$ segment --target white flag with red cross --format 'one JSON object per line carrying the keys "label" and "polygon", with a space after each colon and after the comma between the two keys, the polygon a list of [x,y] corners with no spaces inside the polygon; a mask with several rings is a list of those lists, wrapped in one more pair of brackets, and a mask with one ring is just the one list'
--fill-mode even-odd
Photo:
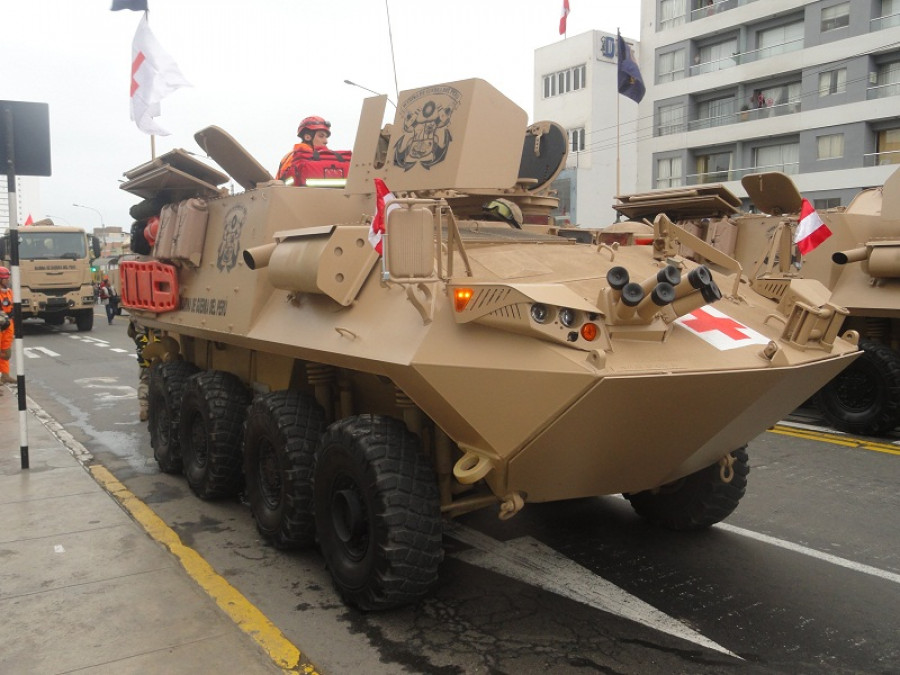
{"label": "white flag with red cross", "polygon": [[131,100],[131,118],[141,130],[148,134],[166,135],[170,133],[156,123],[155,118],[161,115],[160,101],[166,96],[182,86],[190,86],[175,62],[160,45],[151,31],[145,14],[141,19],[133,41],[130,94]]}

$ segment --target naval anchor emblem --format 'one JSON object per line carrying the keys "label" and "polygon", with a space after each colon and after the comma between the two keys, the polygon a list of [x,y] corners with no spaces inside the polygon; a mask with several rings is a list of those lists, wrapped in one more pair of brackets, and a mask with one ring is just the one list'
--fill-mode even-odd
{"label": "naval anchor emblem", "polygon": [[456,88],[444,86],[421,89],[402,104],[404,134],[399,139],[395,147],[393,161],[407,172],[418,163],[427,170],[444,160],[452,138],[449,128],[452,115],[459,105],[461,94]]}
{"label": "naval anchor emblem", "polygon": [[228,272],[236,266],[240,250],[240,240],[241,232],[247,217],[247,209],[241,205],[235,205],[225,214],[223,237],[218,249],[216,266],[222,272]]}

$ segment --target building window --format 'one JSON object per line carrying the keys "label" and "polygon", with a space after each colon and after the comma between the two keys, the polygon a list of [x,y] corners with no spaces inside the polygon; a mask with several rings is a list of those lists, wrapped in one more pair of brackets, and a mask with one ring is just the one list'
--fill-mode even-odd
{"label": "building window", "polygon": [[683,24],[685,20],[686,8],[686,4],[685,0],[660,0],[659,9],[660,15],[659,24],[660,30],[664,30],[678,26]]}
{"label": "building window", "polygon": [[893,128],[879,131],[877,138],[877,166],[885,165],[900,164],[900,128]]}
{"label": "building window", "polygon": [[714,44],[703,46],[699,49],[697,62],[691,69],[691,74],[696,75],[716,71],[735,66],[737,63],[736,59],[737,49],[737,39],[733,38],[728,40]]}
{"label": "building window", "polygon": [[685,49],[679,49],[659,55],[657,70],[657,82],[661,83],[684,79],[685,57]]}
{"label": "building window", "polygon": [[723,152],[706,155],[700,155],[696,157],[697,172],[695,177],[698,184],[720,182],[730,180],[732,157],[732,152]]}
{"label": "building window", "polygon": [[570,151],[574,153],[577,152],[584,151],[585,147],[585,128],[578,128],[576,129],[572,129],[568,131]]}
{"label": "building window", "polygon": [[816,210],[825,210],[840,207],[841,205],[841,199],[838,197],[831,198],[813,199],[813,205]]}
{"label": "building window", "polygon": [[583,64],[578,66],[554,73],[543,76],[543,97],[548,98],[574,91],[586,88],[587,84],[586,79],[586,66]]}
{"label": "building window", "polygon": [[698,104],[698,124],[691,128],[705,128],[730,124],[734,122],[735,108],[735,99],[730,96],[702,102]]}
{"label": "building window", "polygon": [[868,88],[867,95],[868,99],[888,97],[900,94],[900,61],[896,61],[879,65],[876,74],[876,86]]}
{"label": "building window", "polygon": [[684,131],[685,114],[685,109],[683,104],[678,104],[659,106],[658,115],[657,136],[663,136]]}
{"label": "building window", "polygon": [[825,32],[849,26],[849,1],[841,4],[830,7],[824,8],[821,13],[821,32]]}
{"label": "building window", "polygon": [[760,147],[753,150],[753,171],[780,171],[786,174],[797,174],[799,169],[799,143],[794,142],[784,144]]}
{"label": "building window", "polygon": [[846,92],[847,68],[842,68],[820,73],[819,78],[819,97],[823,97]]}
{"label": "building window", "polygon": [[779,54],[797,50],[803,48],[804,25],[802,20],[794,23],[775,27],[757,32],[757,38],[758,58],[767,58]]}
{"label": "building window", "polygon": [[843,157],[844,151],[844,134],[830,134],[817,137],[817,159],[821,160],[826,159],[833,159]]}
{"label": "building window", "polygon": [[661,159],[657,160],[657,173],[656,188],[667,188],[678,187],[682,185],[682,161],[681,157],[672,157],[674,158]]}

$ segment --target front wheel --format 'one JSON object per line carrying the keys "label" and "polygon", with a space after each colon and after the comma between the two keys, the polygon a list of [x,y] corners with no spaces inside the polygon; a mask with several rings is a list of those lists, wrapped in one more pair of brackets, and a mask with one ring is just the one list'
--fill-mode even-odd
{"label": "front wheel", "polygon": [[699,530],[707,528],[723,520],[732,513],[745,493],[749,464],[745,445],[729,454],[730,469],[719,462],[669,484],[651,490],[623,494],[638,514],[653,523],[674,530]]}
{"label": "front wheel", "polygon": [[848,433],[875,436],[880,436],[897,426],[900,421],[900,356],[888,346],[869,340],[860,340],[859,346],[863,353],[844,370],[819,390],[815,397],[816,406],[831,427]]}
{"label": "front wheel", "polygon": [[182,469],[182,461],[177,438],[182,398],[187,379],[199,370],[194,364],[185,361],[158,362],[150,369],[148,389],[148,422],[151,446],[160,470],[166,473],[180,473]]}
{"label": "front wheel", "polygon": [[437,580],[438,567],[443,557],[440,503],[434,471],[421,449],[418,437],[409,432],[401,421],[382,416],[364,415],[341,420],[330,426],[319,442],[315,458],[314,477],[315,520],[320,547],[335,584],[344,601],[364,610],[386,609],[416,601],[426,593]]}
{"label": "front wheel", "polygon": [[87,309],[77,310],[75,314],[76,325],[78,332],[86,332],[92,330],[94,321],[94,315],[92,307]]}

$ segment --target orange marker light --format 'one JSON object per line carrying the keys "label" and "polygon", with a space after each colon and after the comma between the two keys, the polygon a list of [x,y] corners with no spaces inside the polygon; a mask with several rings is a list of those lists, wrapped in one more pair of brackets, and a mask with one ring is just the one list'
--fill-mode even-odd
{"label": "orange marker light", "polygon": [[584,339],[588,341],[592,341],[596,339],[598,332],[598,328],[596,324],[590,323],[585,323],[581,328],[581,335]]}
{"label": "orange marker light", "polygon": [[461,312],[465,309],[473,294],[473,290],[470,288],[454,288],[454,305],[457,312]]}

